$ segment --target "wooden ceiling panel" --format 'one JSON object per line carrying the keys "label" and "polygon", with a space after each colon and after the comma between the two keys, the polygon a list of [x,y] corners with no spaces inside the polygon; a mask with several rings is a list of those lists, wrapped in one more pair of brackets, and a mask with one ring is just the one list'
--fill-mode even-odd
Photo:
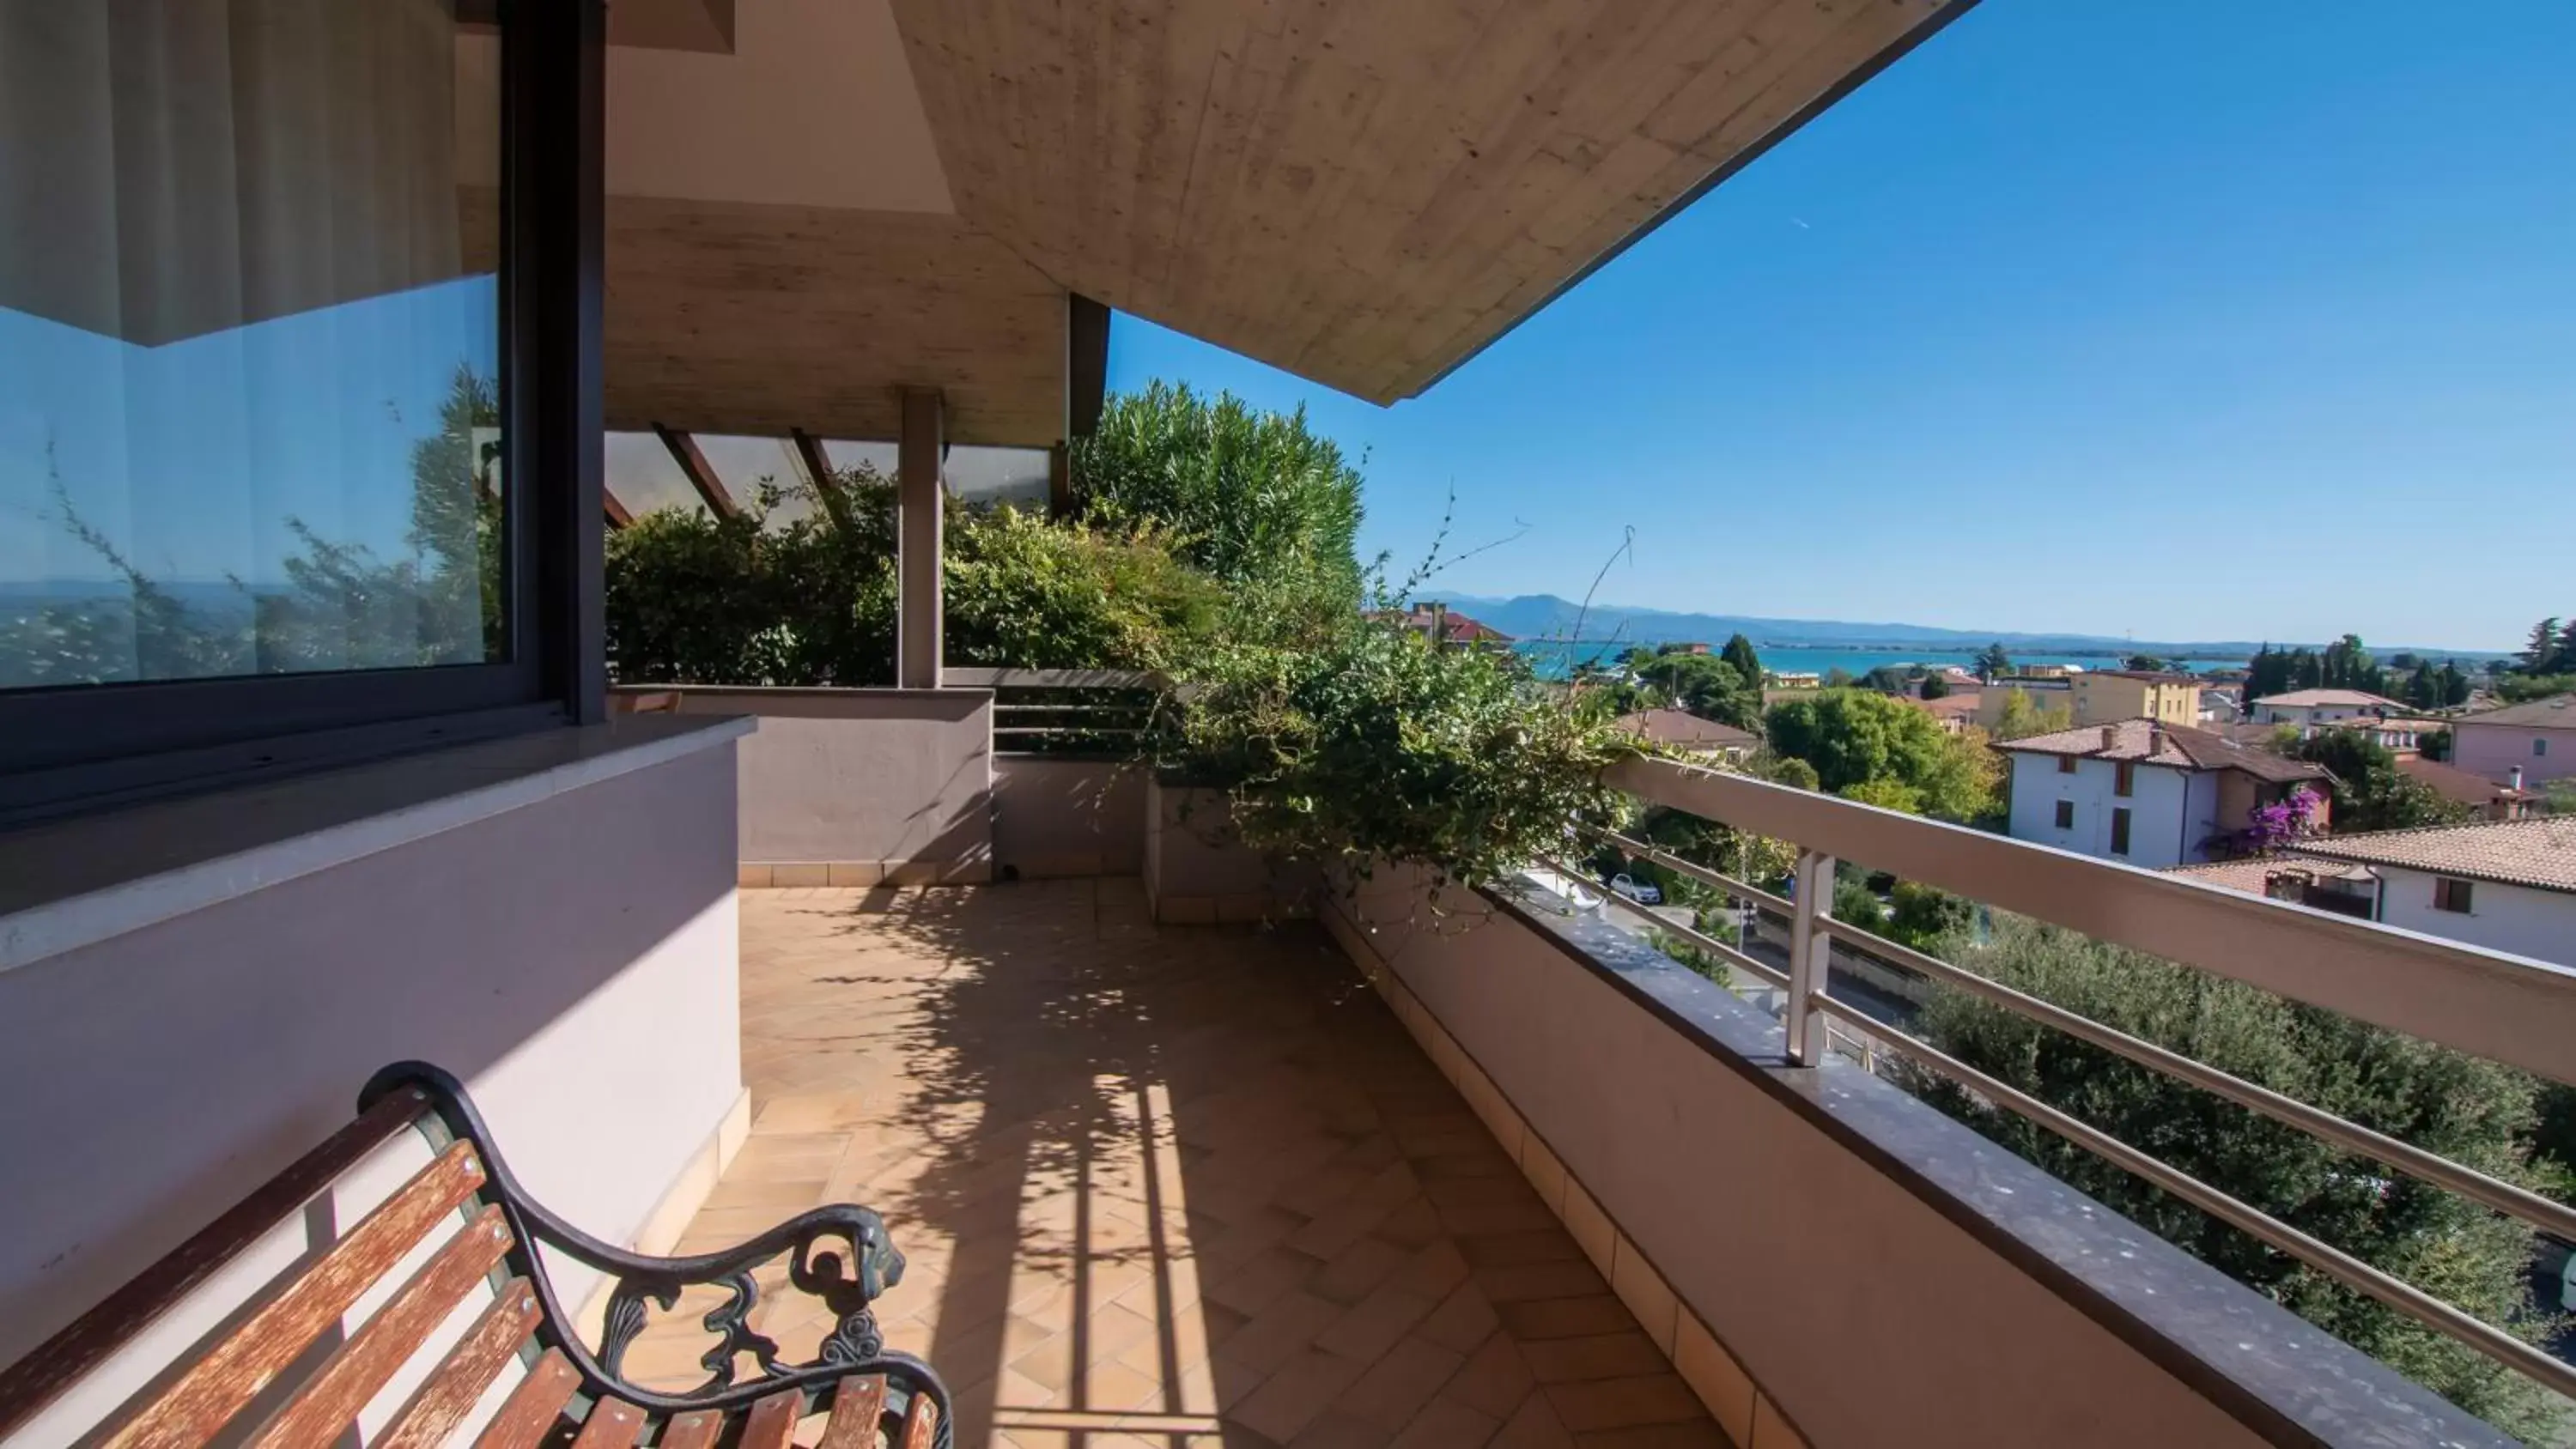
{"label": "wooden ceiling panel", "polygon": [[1973,0],[892,0],[911,66],[959,213],[1073,291],[1382,403],[1416,394],[1664,216],[1946,21]]}
{"label": "wooden ceiling panel", "polygon": [[606,408],[609,428],[786,435],[792,428],[829,438],[888,439],[899,435],[897,388],[938,387],[948,399],[948,435],[967,444],[1048,446],[1065,436],[1068,302],[1064,289],[999,242],[955,216],[620,197],[609,198],[605,327]]}

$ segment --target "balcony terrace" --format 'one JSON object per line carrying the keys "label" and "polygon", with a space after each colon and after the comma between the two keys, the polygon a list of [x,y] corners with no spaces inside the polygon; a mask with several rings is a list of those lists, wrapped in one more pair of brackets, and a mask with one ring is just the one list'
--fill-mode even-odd
{"label": "balcony terrace", "polygon": [[[1705,1406],[1467,1103],[1319,928],[1158,926],[1137,880],[1109,878],[930,891],[791,889],[747,893],[743,910],[744,1071],[756,1112],[751,1137],[680,1242],[683,1253],[714,1249],[825,1201],[860,1200],[884,1213],[910,1265],[885,1304],[889,1342],[937,1363],[957,1393],[958,1442],[1009,1444],[1726,1444]],[[647,1333],[628,1360],[639,1376],[683,1387],[702,1379],[691,1304]],[[801,1360],[831,1323],[810,1301],[784,1297],[761,1327]]]}

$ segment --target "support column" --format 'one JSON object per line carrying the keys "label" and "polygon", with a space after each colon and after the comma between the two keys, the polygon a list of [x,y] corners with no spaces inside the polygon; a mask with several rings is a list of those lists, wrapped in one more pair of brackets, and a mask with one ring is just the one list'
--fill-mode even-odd
{"label": "support column", "polygon": [[905,688],[938,688],[942,684],[944,503],[941,475],[944,423],[943,397],[936,390],[908,389],[903,393],[898,465],[898,593],[896,683]]}

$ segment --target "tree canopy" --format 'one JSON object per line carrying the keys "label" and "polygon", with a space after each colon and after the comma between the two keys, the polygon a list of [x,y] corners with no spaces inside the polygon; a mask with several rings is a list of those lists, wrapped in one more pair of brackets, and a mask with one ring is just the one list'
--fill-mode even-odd
{"label": "tree canopy", "polygon": [[1820,789],[1871,803],[1957,821],[1975,820],[1992,809],[1999,768],[1981,733],[1947,735],[1927,713],[1900,699],[1860,689],[1832,689],[1773,705],[1764,717],[1765,733],[1772,751],[1812,766]]}
{"label": "tree canopy", "polygon": [[1359,475],[1334,443],[1310,430],[1303,409],[1287,414],[1258,410],[1230,393],[1209,400],[1186,386],[1155,381],[1143,391],[1111,397],[1094,432],[1072,442],[1070,461],[1078,517],[1113,535],[1150,527],[1165,533],[1177,558],[1221,581],[1316,591],[1349,608],[1359,606],[1363,580],[1355,549],[1362,513]]}
{"label": "tree canopy", "polygon": [[2451,801],[2399,769],[2395,755],[2372,736],[2355,728],[2324,730],[2298,742],[2290,751],[2293,756],[2325,767],[2333,775],[2331,825],[2338,834],[2466,822],[2474,816],[2469,808]]}
{"label": "tree canopy", "polygon": [[1765,672],[1754,646],[1747,636],[1739,632],[1732,635],[1721,650],[1720,657],[1757,691],[1764,681]]}
{"label": "tree canopy", "polygon": [[1981,680],[1990,683],[1994,680],[2010,673],[2015,666],[2003,646],[1998,640],[1977,653],[1970,668]]}
{"label": "tree canopy", "polygon": [[[1959,993],[1942,992],[1927,1007],[1918,1026],[1938,1047],[2207,1182],[2495,1324],[2538,1342],[2550,1325],[2534,1311],[2523,1276],[2531,1238],[2519,1224],[2040,1024]],[[2333,1113],[2511,1181],[2533,1182],[2522,1151],[2534,1124],[2534,1082],[2521,1073],[2051,926],[1996,913],[1987,946],[1954,934],[1943,954],[1978,973]],[[2553,1402],[2543,1390],[2498,1364],[2354,1293],[2058,1137],[1949,1085],[1926,1080],[1923,1090],[1939,1106],[2063,1180],[2502,1428],[2537,1440],[2552,1429]]]}
{"label": "tree canopy", "polygon": [[1761,714],[1760,682],[1757,675],[1749,680],[1722,656],[1666,651],[1637,661],[1634,666],[1640,682],[1653,688],[1672,705],[1694,715],[1748,730],[1758,728]]}
{"label": "tree canopy", "polygon": [[2356,634],[2348,634],[2319,652],[2302,646],[2280,651],[2265,643],[2250,661],[2246,697],[2251,700],[2302,689],[2339,688],[2386,695],[2389,688],[2386,673]]}

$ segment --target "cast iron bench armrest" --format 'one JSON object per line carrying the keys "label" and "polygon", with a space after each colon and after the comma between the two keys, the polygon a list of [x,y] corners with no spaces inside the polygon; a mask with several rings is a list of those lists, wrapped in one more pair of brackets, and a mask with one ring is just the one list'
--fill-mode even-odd
{"label": "cast iron bench armrest", "polygon": [[[0,1438],[12,1433],[406,1124],[428,1139],[434,1159],[399,1192],[269,1289],[219,1337],[199,1346],[114,1417],[116,1444],[140,1429],[149,1442],[200,1443],[251,1409],[259,1389],[342,1320],[360,1292],[460,1209],[464,1219],[440,1251],[253,1432],[249,1443],[304,1443],[339,1433],[478,1281],[491,1284],[490,1306],[386,1430],[401,1445],[442,1442],[514,1356],[529,1367],[488,1438],[532,1445],[565,1420],[608,1431],[583,1440],[702,1445],[736,1437],[784,1442],[796,1419],[848,1405],[877,1423],[833,1423],[827,1443],[874,1446],[880,1432],[904,1449],[946,1449],[952,1438],[947,1390],[927,1362],[886,1348],[871,1306],[905,1271],[877,1212],[848,1203],[815,1208],[721,1252],[663,1258],[630,1252],[586,1234],[533,1198],[517,1180],[461,1083],[438,1066],[403,1061],[376,1073],[359,1096],[359,1118],[26,1358],[0,1372]],[[670,1312],[690,1287],[722,1287],[729,1297],[700,1320],[715,1342],[699,1360],[709,1377],[683,1392],[649,1388],[626,1377],[625,1354],[649,1322],[648,1302]],[[823,1302],[835,1321],[809,1362],[791,1363],[750,1323],[761,1293],[754,1270],[784,1255],[789,1285]],[[609,1298],[597,1350],[582,1342],[548,1272],[539,1244],[608,1276]],[[748,1352],[758,1371],[745,1379],[737,1365]]]}

